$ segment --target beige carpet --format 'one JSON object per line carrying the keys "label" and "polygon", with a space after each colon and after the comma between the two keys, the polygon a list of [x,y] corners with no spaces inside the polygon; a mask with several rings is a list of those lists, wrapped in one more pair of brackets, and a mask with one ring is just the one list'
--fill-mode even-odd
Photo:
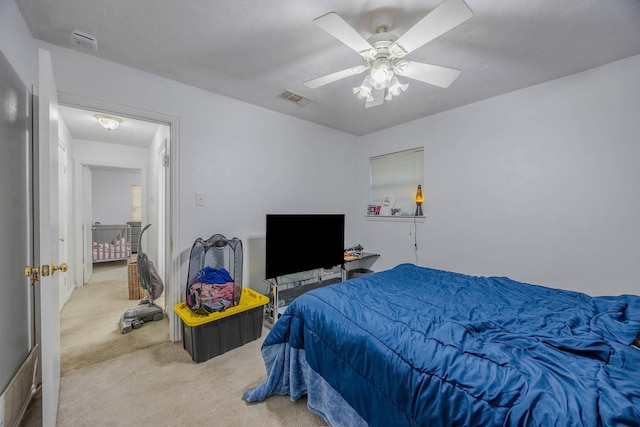
{"label": "beige carpet", "polygon": [[[263,327],[262,338],[201,363],[195,363],[180,343],[168,343],[168,326],[166,320],[149,323],[128,334],[121,335],[116,321],[124,310],[137,302],[127,300],[126,264],[121,268],[98,267],[90,284],[76,290],[61,314],[61,356],[62,370],[58,414],[58,426],[174,426],[191,425],[214,426],[327,426],[322,419],[308,411],[305,398],[292,403],[288,396],[272,396],[262,403],[248,404],[242,400],[242,392],[254,387],[267,377],[259,348],[269,330]],[[115,290],[117,281],[123,279],[125,284],[124,299],[113,313],[101,313],[96,300],[109,295],[120,301],[121,292]],[[33,427],[41,425],[40,398],[36,396],[20,426]],[[135,346],[147,347],[138,350]]]}
{"label": "beige carpet", "polygon": [[[169,325],[167,316],[161,321],[146,323],[140,328],[126,334],[122,334],[119,322],[120,317],[127,309],[135,306],[139,300],[128,300],[128,291],[127,262],[125,261],[94,264],[94,272],[89,283],[77,288],[61,312],[61,373],[100,362],[127,353],[169,341]],[[164,306],[164,295],[155,302],[160,306]]]}
{"label": "beige carpet", "polygon": [[196,426],[322,426],[326,425],[321,419],[308,411],[306,407],[306,400],[291,402],[288,396],[274,396],[261,403],[248,404],[242,400],[242,392],[259,384],[266,376],[260,353],[262,338],[199,364],[193,362],[180,343],[164,344],[113,359],[94,366],[75,370],[62,378],[58,422],[59,426]]}

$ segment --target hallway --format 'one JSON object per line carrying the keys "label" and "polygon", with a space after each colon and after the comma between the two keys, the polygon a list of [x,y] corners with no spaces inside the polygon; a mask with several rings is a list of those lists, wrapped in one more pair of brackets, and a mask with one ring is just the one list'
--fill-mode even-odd
{"label": "hallway", "polygon": [[[127,334],[121,334],[119,320],[124,311],[136,305],[137,301],[128,299],[128,271],[127,260],[94,264],[93,274],[90,281],[82,287],[76,289],[69,300],[62,309],[60,317],[61,345],[60,351],[62,379],[77,369],[91,366],[142,349],[169,342],[169,323],[166,314],[162,321],[149,323]],[[25,427],[41,426],[40,390],[38,390],[29,406],[20,426]],[[164,295],[155,302],[160,306],[164,306]]]}

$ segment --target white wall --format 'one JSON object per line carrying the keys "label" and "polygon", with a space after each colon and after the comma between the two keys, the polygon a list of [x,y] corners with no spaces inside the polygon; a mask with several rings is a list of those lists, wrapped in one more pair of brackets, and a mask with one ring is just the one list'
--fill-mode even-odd
{"label": "white wall", "polygon": [[[373,134],[358,138],[70,50],[37,42],[51,52],[58,89],[71,94],[179,117],[180,197],[181,240],[175,243],[175,253],[187,253],[194,238],[220,232],[241,237],[263,235],[265,212],[347,212],[347,244],[362,242],[367,249],[383,253],[375,267],[379,269],[414,260],[412,227],[407,223],[382,223],[363,220],[366,203],[368,156],[425,144],[426,223],[418,225],[419,263],[468,273],[508,275],[521,280],[597,293],[637,292],[639,226],[634,223],[640,204],[634,184],[639,178],[632,164],[638,157],[638,98],[639,57],[634,57],[582,73],[498,97]],[[35,60],[24,26],[11,1],[3,22],[0,46],[26,80]],[[195,192],[205,193],[206,207],[195,207]],[[354,183],[354,167],[360,180]]]}
{"label": "white wall", "polygon": [[28,90],[32,90],[32,85],[35,80],[36,73],[37,53],[35,50],[35,43],[27,26],[18,8],[13,0],[4,0],[0,2],[0,49],[27,86]]}
{"label": "white wall", "polygon": [[[244,238],[264,234],[264,214],[268,212],[347,212],[347,244],[358,243],[383,255],[374,267],[379,269],[414,260],[412,227],[407,223],[365,222],[363,214],[367,201],[368,156],[425,144],[426,223],[418,225],[419,264],[476,274],[507,275],[519,280],[597,293],[638,292],[632,283],[638,272],[638,229],[632,221],[640,205],[632,184],[638,177],[629,160],[638,157],[638,148],[629,143],[637,133],[638,61],[637,57],[484,101],[360,138],[249,105],[67,49],[46,45],[51,51],[59,90],[83,96],[180,117],[180,218],[181,240],[176,246],[184,257],[194,239],[217,233]],[[195,207],[195,193],[204,193],[206,206]],[[360,181],[354,184],[353,167],[358,169]],[[359,141],[359,155],[355,155],[354,141]],[[615,283],[607,277],[615,270]],[[97,84],[112,80],[112,85]],[[361,199],[353,200],[354,191]]]}
{"label": "white wall", "polygon": [[92,171],[92,223],[99,221],[102,225],[107,225],[111,224],[115,225],[124,224],[132,220],[131,187],[135,185],[140,187],[142,183],[141,171],[117,170],[102,170],[98,169]]}
{"label": "white wall", "polygon": [[[15,271],[10,274],[4,273],[5,277],[13,278],[20,277],[21,281],[4,281],[0,285],[0,298],[4,303],[0,312],[0,338],[3,347],[0,357],[0,393],[2,393],[9,382],[14,376],[34,344],[35,338],[33,334],[33,296],[28,279]],[[0,49],[26,87],[27,96],[31,94],[36,58],[33,41],[29,31],[14,1],[0,1]],[[8,260],[10,264],[14,261],[23,265],[11,265],[12,268],[21,269],[33,261],[29,253],[32,245],[27,242],[28,248],[23,245],[16,245],[4,232],[7,228],[3,226],[3,239],[0,239],[0,257],[4,260]],[[13,209],[10,214],[6,209],[10,205],[15,205],[16,201],[2,200],[2,216],[5,221],[14,213]],[[27,131],[30,127],[24,117],[27,107],[19,112],[21,130]],[[25,99],[20,99],[19,106],[25,105]],[[9,286],[23,286],[20,291]],[[27,207],[23,206],[22,214],[26,214]],[[20,261],[15,259],[19,257],[18,252],[22,255]],[[15,185],[15,183],[2,183],[6,185]],[[5,144],[4,139],[0,144]]]}
{"label": "white wall", "polygon": [[75,162],[82,164],[100,166],[125,168],[142,170],[147,168],[147,150],[143,148],[114,144],[82,140],[74,140],[73,158]]}
{"label": "white wall", "polygon": [[[640,55],[584,72],[500,96],[363,137],[359,142],[360,211],[364,212],[367,201],[368,157],[420,145],[425,146],[425,224],[418,224],[419,264],[477,275],[505,275],[519,280],[596,294],[640,293],[640,224],[639,160],[640,156]],[[383,254],[375,268],[389,268],[400,262],[414,262],[412,226],[406,223],[381,223],[360,219],[360,235],[365,248]]]}
{"label": "white wall", "polygon": [[[186,259],[194,239],[220,233],[245,239],[249,236],[265,235],[265,213],[303,212],[347,213],[347,242],[355,241],[357,219],[354,215],[351,184],[357,137],[234,100],[71,50],[42,43],[43,48],[51,51],[58,90],[87,98],[179,117],[178,149],[180,162],[180,241],[174,241],[174,255],[182,257],[183,277],[186,277]],[[205,194],[205,206],[195,206],[195,193]]]}

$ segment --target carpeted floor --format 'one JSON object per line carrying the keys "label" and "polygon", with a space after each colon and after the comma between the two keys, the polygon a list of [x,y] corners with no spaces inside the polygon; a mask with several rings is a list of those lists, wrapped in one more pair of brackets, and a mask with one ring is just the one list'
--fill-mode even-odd
{"label": "carpeted floor", "polygon": [[[273,396],[261,403],[248,404],[242,400],[242,392],[259,384],[267,376],[259,349],[269,329],[263,329],[261,338],[202,363],[195,363],[179,343],[168,343],[168,321],[151,322],[128,334],[121,335],[117,320],[123,311],[137,303],[126,299],[128,295],[126,263],[122,267],[105,265],[97,268],[90,283],[76,290],[61,314],[61,381],[58,412],[58,426],[131,426],[144,425],[167,426],[195,425],[212,426],[325,426],[324,421],[306,409],[306,398],[292,403],[288,396]],[[20,426],[33,427],[41,425],[39,396],[35,396]],[[105,300],[120,300],[107,313]]]}
{"label": "carpeted floor", "polygon": [[[122,334],[119,322],[120,317],[127,309],[136,306],[139,300],[128,300],[128,291],[127,262],[96,263],[90,282],[75,290],[71,298],[65,305],[61,313],[61,371],[62,375],[71,370],[108,360],[120,355],[169,341],[169,323],[167,316],[161,321],[146,323],[140,328],[126,334]],[[160,306],[165,305],[163,296],[155,302]]]}

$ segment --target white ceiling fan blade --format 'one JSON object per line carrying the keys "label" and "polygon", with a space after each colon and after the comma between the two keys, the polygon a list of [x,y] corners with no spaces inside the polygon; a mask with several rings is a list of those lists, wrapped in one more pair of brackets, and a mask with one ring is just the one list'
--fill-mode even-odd
{"label": "white ceiling fan blade", "polygon": [[374,89],[372,89],[371,93],[373,97],[373,101],[367,101],[365,104],[365,108],[369,108],[381,105],[384,103],[384,97],[385,89],[378,90]]}
{"label": "white ceiling fan blade", "polygon": [[330,12],[313,20],[318,26],[343,43],[360,54],[364,57],[369,57],[373,58],[376,54],[375,48],[368,42],[352,27],[335,12]]}
{"label": "white ceiling fan blade", "polygon": [[449,31],[472,17],[473,13],[464,0],[445,0],[400,37],[390,48],[394,56],[399,58],[422,46],[428,42]]}
{"label": "white ceiling fan blade", "polygon": [[397,74],[404,76],[430,84],[444,88],[447,88],[461,74],[460,70],[418,62],[403,61],[409,64],[406,64],[401,68],[396,69]]}
{"label": "white ceiling fan blade", "polygon": [[303,84],[311,88],[317,88],[324,85],[331,83],[344,78],[359,74],[365,71],[368,68],[364,66],[356,66],[317,78],[310,80],[304,82]]}

